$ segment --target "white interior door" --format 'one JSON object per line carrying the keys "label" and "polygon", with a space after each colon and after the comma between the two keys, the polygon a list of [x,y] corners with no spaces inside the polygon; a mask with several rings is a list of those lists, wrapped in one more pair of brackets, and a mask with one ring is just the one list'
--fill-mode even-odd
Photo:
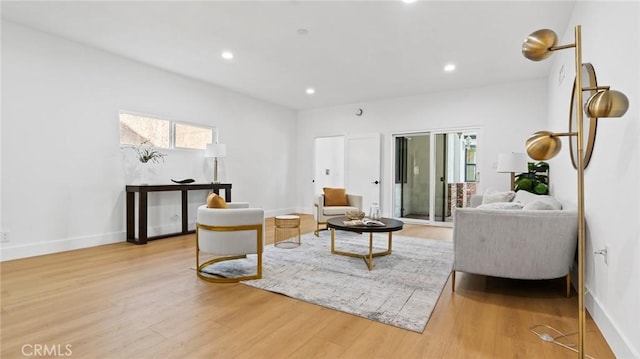
{"label": "white interior door", "polygon": [[[381,134],[369,134],[370,135],[347,136],[345,145],[346,153],[346,186],[347,192],[363,195],[363,211],[368,214],[371,203],[376,203],[380,204],[381,156]],[[382,213],[386,211],[380,206]]]}
{"label": "white interior door", "polygon": [[314,185],[314,195],[319,196],[323,191],[323,187],[344,187],[345,177],[344,171],[345,167],[345,141],[343,136],[335,136],[333,137],[320,137],[315,139],[315,152]]}

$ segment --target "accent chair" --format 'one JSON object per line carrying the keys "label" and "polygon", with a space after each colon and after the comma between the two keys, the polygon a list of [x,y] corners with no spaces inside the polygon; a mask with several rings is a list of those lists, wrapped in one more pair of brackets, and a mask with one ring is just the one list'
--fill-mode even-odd
{"label": "accent chair", "polygon": [[[250,208],[248,202],[228,202],[225,208],[209,208],[205,205],[200,206],[197,211],[196,232],[196,272],[198,277],[204,280],[217,283],[228,283],[251,279],[260,279],[262,275],[262,256],[264,244],[264,210],[260,208]],[[256,254],[256,270],[254,274],[228,278],[220,278],[201,272],[205,267],[224,261],[246,258],[248,254]],[[201,263],[201,254],[208,254],[215,257]]]}
{"label": "accent chair", "polygon": [[[334,217],[344,216],[347,211],[362,211],[362,205],[363,197],[360,195],[346,193],[344,189],[331,189],[325,188],[324,193],[319,196],[318,200],[315,204],[316,209],[315,213],[315,217],[317,224],[314,234],[319,237],[319,231],[327,229],[327,220]],[[335,201],[336,193],[339,200]],[[344,195],[345,200],[341,200]],[[320,227],[324,224],[324,228]]]}

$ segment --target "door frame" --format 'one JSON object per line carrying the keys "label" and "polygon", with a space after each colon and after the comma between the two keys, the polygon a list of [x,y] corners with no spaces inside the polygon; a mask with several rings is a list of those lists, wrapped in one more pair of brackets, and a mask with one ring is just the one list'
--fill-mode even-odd
{"label": "door frame", "polygon": [[[461,132],[476,132],[476,167],[477,189],[478,193],[482,193],[480,188],[481,178],[479,169],[483,168],[482,163],[482,126],[465,126],[457,127],[419,130],[401,131],[392,131],[388,143],[390,150],[389,162],[387,174],[387,178],[394,178],[395,174],[395,159],[396,155],[395,140],[396,136],[408,136],[422,134],[428,134],[431,136],[430,141],[430,165],[429,163],[430,181],[429,195],[430,197],[430,211],[428,220],[405,218],[397,218],[393,216],[393,209],[392,207],[390,212],[393,218],[401,220],[406,223],[448,227],[453,227],[453,222],[439,222],[434,220],[435,204],[435,188],[436,184],[435,177],[435,139],[434,135]],[[389,181],[385,188],[388,192],[389,203],[393,206],[396,200],[393,185],[395,181]]]}

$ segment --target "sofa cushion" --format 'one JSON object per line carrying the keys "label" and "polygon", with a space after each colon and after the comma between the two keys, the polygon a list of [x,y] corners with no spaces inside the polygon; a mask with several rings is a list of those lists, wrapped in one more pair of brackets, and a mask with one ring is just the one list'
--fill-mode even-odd
{"label": "sofa cushion", "polygon": [[487,189],[483,195],[482,204],[487,204],[499,202],[510,202],[515,198],[516,193],[512,191],[504,192],[499,192],[491,189]]}
{"label": "sofa cushion", "polygon": [[512,210],[519,210],[523,209],[523,205],[521,203],[517,202],[492,202],[494,203],[483,204],[477,207],[477,208],[482,209],[491,209]]}
{"label": "sofa cushion", "polygon": [[220,196],[214,193],[210,193],[207,198],[207,207],[210,208],[227,208],[227,206],[225,200]]}
{"label": "sofa cushion", "polygon": [[356,207],[346,206],[332,206],[328,207],[324,207],[324,209],[323,213],[325,216],[344,215],[348,211],[358,211],[360,210]]}
{"label": "sofa cushion", "polygon": [[523,210],[561,210],[562,206],[559,202],[552,197],[544,198],[535,200],[527,204],[523,208]]}
{"label": "sofa cushion", "polygon": [[346,190],[343,188],[332,188],[327,187],[323,188],[324,194],[325,199],[324,206],[348,206],[349,204],[347,199]]}

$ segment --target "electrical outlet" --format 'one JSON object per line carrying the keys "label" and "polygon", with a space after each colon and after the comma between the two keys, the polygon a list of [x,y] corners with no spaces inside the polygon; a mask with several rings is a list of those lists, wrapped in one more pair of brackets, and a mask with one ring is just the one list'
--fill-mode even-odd
{"label": "electrical outlet", "polygon": [[5,231],[1,232],[2,236],[1,234],[0,242],[8,242],[10,241],[9,237],[9,233],[8,231]]}

